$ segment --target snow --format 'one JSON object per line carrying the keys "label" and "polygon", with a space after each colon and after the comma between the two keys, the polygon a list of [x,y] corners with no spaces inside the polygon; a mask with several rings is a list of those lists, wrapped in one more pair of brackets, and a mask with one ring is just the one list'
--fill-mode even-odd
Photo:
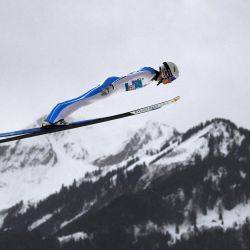
{"label": "snow", "polygon": [[185,162],[189,161],[193,159],[194,155],[198,154],[200,155],[202,159],[206,156],[209,151],[207,139],[203,136],[206,134],[211,130],[212,125],[210,125],[203,129],[187,140],[183,142],[178,146],[174,148],[172,152],[161,158],[156,164],[159,165],[169,165],[181,162]]}
{"label": "snow", "polygon": [[229,131],[233,134],[231,136],[228,130],[227,132],[226,126],[223,125],[223,122],[219,122],[215,124],[213,124],[213,136],[218,137],[222,135],[223,135],[223,139],[221,143],[219,144],[220,154],[225,156],[228,155],[230,148],[232,148],[233,144],[235,143],[239,146],[243,140],[244,138],[245,137],[238,132],[240,131],[235,130]]}
{"label": "snow", "polygon": [[247,174],[245,173],[241,170],[240,169],[240,174],[241,178],[245,179]]}
{"label": "snow", "polygon": [[124,143],[136,130],[140,128],[140,125],[136,124],[130,124],[131,118],[126,118],[126,122],[124,126],[124,120],[122,121],[117,120],[110,123],[97,124],[93,126],[90,126],[70,131],[70,135],[73,140],[80,136],[81,136],[81,143],[85,149],[89,152],[89,162],[91,162],[98,158],[99,158],[105,155],[109,155],[118,151],[123,147]]}
{"label": "snow", "polygon": [[[19,142],[13,142],[3,145],[7,148],[2,154],[0,158],[0,171],[1,175],[0,188],[0,211],[14,205],[22,200],[26,203],[29,202],[36,202],[45,198],[52,193],[59,191],[62,185],[66,186],[72,184],[74,180],[78,180],[84,177],[86,172],[91,172],[99,168],[91,164],[95,159],[111,152],[116,152],[123,147],[124,141],[133,134],[131,126],[121,127],[121,123],[114,122],[111,124],[105,124],[105,126],[97,125],[75,130],[62,132],[23,140]],[[140,125],[136,126],[139,130]],[[105,171],[110,171],[110,168]]]}
{"label": "snow", "polygon": [[191,227],[189,225],[185,224],[179,226],[179,234],[176,233],[176,225],[169,224],[169,225],[164,224],[160,226],[151,221],[149,221],[143,225],[134,225],[133,228],[134,235],[136,239],[141,236],[145,236],[151,234],[149,233],[158,232],[164,234],[168,233],[167,232],[171,235],[172,239],[172,243],[174,243],[176,239],[180,239],[181,235],[182,234],[187,232],[189,227]]}
{"label": "snow", "polygon": [[144,130],[141,130],[139,131],[140,135],[141,138],[145,138],[149,136],[150,136],[150,143],[144,145],[142,149],[140,151],[138,157],[142,156],[144,157],[146,152],[151,150],[154,152],[155,152],[161,148],[164,144],[164,143],[172,138],[176,130],[171,127],[164,124],[152,123],[147,123],[146,126],[147,129],[143,131]]}
{"label": "snow", "polygon": [[[137,133],[134,135],[132,134],[129,139],[124,142],[123,144],[123,148],[121,148],[122,152],[126,150],[126,145],[130,142],[131,138],[135,136],[135,135],[140,138],[138,142],[139,148],[136,148],[137,153],[136,151],[135,155],[134,155],[124,161],[113,166],[108,166],[109,170],[110,168],[115,169],[120,168],[124,166],[128,161],[134,159],[135,157],[139,158],[139,161],[127,168],[127,172],[133,169],[135,165],[140,164],[144,162],[149,164],[155,157],[159,151],[159,150],[166,142],[172,138],[177,131],[173,128],[164,124],[160,123],[150,122],[148,121],[145,126],[145,128],[139,129]],[[152,155],[148,154],[152,151]],[[116,152],[119,153],[120,151]]]}
{"label": "snow", "polygon": [[52,193],[59,191],[62,185],[66,186],[72,184],[73,181],[84,175],[87,171],[91,171],[97,168],[87,163],[79,162],[73,162],[68,158],[62,154],[59,159],[57,163],[54,167],[49,167],[45,165],[41,165],[36,167],[28,167],[20,169],[13,171],[9,171],[1,174],[2,181],[8,184],[0,189],[0,200],[2,201],[0,204],[0,210],[11,206],[22,200],[25,202],[34,202],[45,198]]}
{"label": "snow", "polygon": [[[156,175],[168,171],[179,163],[193,163],[197,154],[203,159],[209,153],[208,140],[210,135],[222,138],[218,149],[222,155],[227,155],[234,142],[239,146],[244,138],[237,130],[228,131],[223,123],[211,124],[202,129],[182,143],[175,139],[163,152],[157,153],[167,140],[171,140],[176,131],[167,125],[151,122],[147,122],[143,127],[136,125],[133,130],[128,125],[125,129],[123,123],[114,122],[113,125],[102,126],[100,125],[87,127],[82,129],[58,133],[37,139],[25,140],[11,145],[0,159],[0,171],[1,175],[0,190],[0,210],[11,206],[23,199],[24,205],[20,212],[23,213],[27,207],[27,203],[36,202],[45,198],[52,193],[59,191],[62,185],[66,186],[72,184],[74,180],[83,180],[85,173],[100,169],[91,163],[98,158],[108,155],[114,155],[126,149],[126,145],[137,132],[140,147],[136,149],[136,154],[125,160],[128,161],[137,156],[140,160],[128,167],[125,171],[132,171],[136,165],[144,162],[150,166],[138,184],[142,184],[145,189]],[[250,204],[241,204],[230,210],[222,210],[223,224],[219,217],[218,206],[213,210],[208,210],[206,215],[197,212],[197,229],[208,228],[218,226],[225,229],[242,224],[250,214]],[[170,224],[159,226],[151,221],[149,221],[143,225],[136,225],[132,227],[136,238],[140,236],[156,231],[164,233],[169,232],[172,237],[172,243],[191,232],[193,227],[186,221],[178,227],[179,233],[176,233],[176,225]],[[95,199],[84,206],[80,212],[60,224],[60,229],[76,220],[87,212],[96,201]],[[74,234],[63,236],[58,238],[61,244],[74,240],[75,241],[88,238],[87,234],[83,232],[78,232]],[[126,166],[126,162],[103,167],[99,176],[94,176],[90,178],[93,182],[110,171]],[[52,218],[53,214],[46,214],[31,224],[27,230],[33,230]],[[217,175],[209,171],[205,179],[211,177],[216,184],[226,170],[219,167]],[[0,228],[6,215],[3,211],[0,215]],[[246,178],[246,174],[241,169],[240,174],[242,178]],[[115,186],[117,176],[112,176],[112,182]],[[156,161],[160,154],[166,155]],[[53,156],[49,159],[45,157],[49,155]],[[184,192],[179,190],[180,196]],[[42,163],[47,159],[46,165]]]}
{"label": "snow", "polygon": [[173,151],[160,159],[156,164],[159,165],[173,165],[180,162],[184,163],[187,162],[193,161],[195,155],[199,155],[203,159],[207,155],[209,151],[208,142],[208,133],[215,137],[222,136],[223,139],[219,146],[220,153],[225,156],[228,154],[230,149],[233,145],[233,143],[240,145],[244,138],[244,136],[240,134],[238,130],[232,130],[232,135],[226,131],[226,128],[222,121],[217,124],[213,123],[209,125],[202,129],[192,136],[187,140],[183,142],[177,147],[173,147]]}
{"label": "snow", "polygon": [[41,218],[31,224],[28,228],[29,231],[31,231],[38,227],[39,226],[47,221],[52,217],[53,217],[53,214],[48,214],[46,215],[45,215]]}
{"label": "snow", "polygon": [[60,228],[62,228],[76,220],[87,212],[88,212],[89,209],[94,205],[97,200],[95,199],[90,202],[86,203],[85,203],[84,207],[83,207],[81,212],[76,215],[71,219],[67,221],[64,221],[60,226]]}
{"label": "snow", "polygon": [[[223,225],[221,220],[219,220],[218,207],[213,210],[208,210],[206,215],[199,213],[197,215],[197,223],[196,225],[199,231],[205,228],[220,227],[225,230],[229,228],[233,228],[236,224],[239,225],[243,224],[246,220],[247,217],[250,218],[250,204],[242,205],[242,204],[237,206],[231,210],[225,210],[222,212],[223,216]],[[176,224],[166,224],[160,226],[151,221],[144,224],[134,225],[133,228],[134,235],[136,239],[141,236],[149,234],[153,232],[160,232],[164,234],[167,232],[171,235],[172,239],[171,243],[173,244],[183,236],[188,237],[188,233],[192,232],[193,227],[186,221],[178,227],[180,233],[176,233]]]}
{"label": "snow", "polygon": [[207,215],[199,214],[197,217],[197,227],[207,226],[205,227],[220,226],[224,228],[224,229],[233,227],[235,223],[235,221],[238,225],[244,223],[247,217],[249,217],[250,219],[250,204],[239,204],[231,210],[223,210],[222,214],[223,220],[223,224],[222,226],[222,221],[219,220],[218,208],[214,210],[209,210],[207,211]]}
{"label": "snow", "polygon": [[88,238],[88,235],[86,233],[82,232],[78,232],[70,235],[58,237],[59,242],[62,244],[64,244],[73,240],[76,241],[83,240]]}
{"label": "snow", "polygon": [[[62,185],[67,186],[72,184],[74,180],[78,181],[84,177],[85,173],[98,170],[98,167],[93,165],[93,161],[105,155],[115,154],[123,150],[126,144],[135,133],[136,130],[144,140],[150,133],[150,142],[139,149],[138,156],[143,158],[146,154],[146,150],[156,150],[161,147],[165,140],[173,135],[174,129],[166,125],[148,121],[141,119],[139,123],[132,123],[133,119],[128,118],[125,126],[124,121],[115,121],[111,123],[98,125],[36,137],[17,142],[13,142],[5,144],[6,148],[3,152],[0,158],[0,171],[1,175],[0,190],[0,211],[14,205],[22,200],[24,204],[29,202],[34,203],[47,197],[52,193],[59,191]],[[106,167],[102,169],[102,176],[113,169],[124,166],[124,161],[119,165]],[[36,123],[31,126],[37,126]],[[94,177],[93,181],[98,178]]]}
{"label": "snow", "polygon": [[111,130],[109,126],[92,126],[81,129],[57,133],[28,139],[17,142],[5,144],[5,146],[9,146],[5,152],[0,156],[0,171],[1,175],[0,190],[0,211],[14,205],[22,200],[26,203],[29,202],[35,202],[45,198],[52,193],[59,191],[62,185],[66,186],[72,184],[74,180],[82,179],[86,172],[90,172],[99,169],[91,163],[92,161],[104,154],[108,154],[119,149],[127,136],[132,131],[129,129],[120,129],[113,125]]}
{"label": "snow", "polygon": [[0,212],[0,229],[2,227],[5,217],[9,214],[5,211],[1,211],[3,212]]}
{"label": "snow", "polygon": [[[74,180],[78,181],[83,179],[85,173],[100,169],[91,163],[98,158],[107,155],[116,154],[126,149],[124,147],[137,131],[142,145],[133,157],[138,157],[141,159],[127,168],[127,172],[131,170],[138,164],[146,163],[151,165],[142,179],[145,181],[144,187],[147,187],[154,176],[164,168],[168,170],[176,166],[176,163],[183,163],[194,161],[194,156],[198,154],[203,159],[209,151],[207,134],[212,133],[214,137],[223,134],[224,138],[219,148],[223,154],[228,154],[228,145],[232,144],[235,139],[239,146],[244,137],[237,130],[233,132],[233,136],[228,133],[223,125],[219,123],[215,126],[211,124],[201,130],[182,143],[176,141],[159,154],[167,154],[154,163],[149,164],[159,156],[156,152],[163,146],[166,141],[170,139],[176,131],[172,128],[166,125],[152,122],[145,123],[143,119],[136,125],[129,123],[134,120],[127,119],[124,127],[124,121],[115,121],[109,124],[92,126],[76,130],[62,132],[21,141],[17,143],[10,143],[5,145],[10,145],[5,154],[0,156],[0,171],[1,175],[0,190],[0,211],[14,205],[23,199],[25,208],[27,203],[34,203],[45,198],[51,194],[60,190],[62,185],[67,186],[72,184]],[[123,162],[111,166],[103,167],[100,176],[96,176],[91,179],[93,182],[110,171],[123,167],[127,162]],[[88,208],[83,208],[82,212],[75,216],[71,219],[62,223],[61,228],[78,218],[88,211]],[[49,219],[51,215],[46,215],[30,226],[31,229],[37,227],[41,223]],[[112,177],[114,185],[116,181],[116,175]],[[242,179],[247,175],[241,171],[241,172]],[[147,151],[153,151],[152,155],[147,154]],[[175,232],[175,227],[168,229]],[[0,220],[0,226],[3,219],[3,215]],[[148,143],[143,144],[144,140]],[[213,178],[219,178],[218,175]],[[166,153],[171,149],[170,153]],[[51,158],[47,158],[50,154]]]}
{"label": "snow", "polygon": [[72,220],[64,221],[60,226],[60,228],[62,228],[76,220],[83,215],[89,210],[87,209],[83,209],[83,211],[78,214],[71,219]]}
{"label": "snow", "polygon": [[[164,156],[158,160],[156,160],[159,154],[155,154],[149,155],[146,152],[151,149],[154,152],[160,149],[166,141],[168,139],[170,139],[174,132],[170,127],[162,125],[161,128],[164,136],[159,136],[159,132],[153,122],[147,126],[146,126],[150,132],[151,138],[149,143],[144,146],[137,152],[135,156],[140,158],[140,160],[136,162],[126,169],[127,172],[133,170],[136,165],[144,163],[151,166],[147,168],[147,173],[140,179],[144,181],[144,188],[148,187],[153,177],[164,172],[163,170],[168,171],[176,167],[178,163],[187,164],[189,163],[194,164],[197,154],[203,160],[209,152],[208,138],[211,135],[215,137],[218,136],[223,138],[219,148],[221,154],[227,155],[234,142],[239,146],[244,138],[236,129],[228,132],[224,123],[220,122],[215,124],[213,123],[200,130],[185,141],[181,142],[175,137],[174,142],[169,141],[171,145],[159,153]],[[114,169],[125,166],[124,162],[116,164]],[[147,133],[141,129],[140,136],[142,139]],[[218,181],[220,176],[211,176]],[[244,177],[244,172],[240,174]],[[109,170],[102,172],[105,173]],[[113,167],[109,167],[110,170]]]}
{"label": "snow", "polygon": [[[179,133],[175,129],[165,124],[147,121],[145,127],[141,128],[136,132],[130,133],[130,137],[122,143],[122,147],[115,153],[118,154],[122,151],[125,151],[128,144],[131,140],[131,138],[138,137],[139,139],[138,143],[135,147],[141,146],[136,149],[137,151],[135,154],[126,159],[127,160],[116,164],[112,165],[105,166],[101,168],[101,173],[97,176],[93,176],[89,178],[94,182],[98,180],[99,178],[105,176],[109,172],[124,167],[129,161],[134,159],[136,156],[139,160],[129,166],[125,171],[132,171],[137,164],[147,163],[148,165],[152,161],[159,150],[166,142],[172,138],[174,134]],[[116,180],[116,175],[112,178],[114,185]],[[152,152],[150,151],[154,152],[153,155],[148,155],[147,151],[148,152]]]}

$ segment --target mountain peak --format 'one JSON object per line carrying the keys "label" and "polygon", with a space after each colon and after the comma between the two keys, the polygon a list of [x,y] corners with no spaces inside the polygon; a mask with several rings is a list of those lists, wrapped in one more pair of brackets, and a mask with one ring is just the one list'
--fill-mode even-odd
{"label": "mountain peak", "polygon": [[136,155],[141,158],[148,154],[153,154],[159,151],[162,146],[169,140],[179,134],[176,129],[165,124],[157,122],[147,121],[143,127],[138,130],[133,132],[129,138],[125,141],[123,143],[122,147],[118,151],[113,154],[99,158],[92,163],[100,167],[109,166],[127,161],[134,157]]}
{"label": "mountain peak", "polygon": [[194,162],[197,157],[204,159],[210,152],[214,156],[219,155],[226,156],[236,148],[234,147],[240,147],[243,141],[246,136],[235,124],[228,120],[221,118],[215,118],[215,119],[201,123],[194,127],[190,129],[180,136],[180,142],[173,147],[172,145],[166,148],[162,156],[157,158],[154,162],[158,165],[167,165],[179,163],[179,162],[186,163]]}
{"label": "mountain peak", "polygon": [[206,121],[205,123],[201,123],[193,127],[185,132],[182,136],[182,141],[184,141],[186,140],[195,134],[201,131],[202,130],[209,130],[206,132],[210,131],[214,136],[218,136],[223,134],[225,136],[226,133],[225,132],[232,134],[234,132],[239,130],[237,126],[232,122],[229,120],[222,118],[214,118],[214,119]]}

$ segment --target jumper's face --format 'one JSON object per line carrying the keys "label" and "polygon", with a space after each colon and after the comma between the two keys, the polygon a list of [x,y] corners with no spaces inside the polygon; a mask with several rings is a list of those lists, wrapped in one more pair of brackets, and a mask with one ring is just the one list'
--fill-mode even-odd
{"label": "jumper's face", "polygon": [[172,82],[170,80],[165,78],[165,79],[162,80],[163,85],[164,84],[168,84]]}
{"label": "jumper's face", "polygon": [[161,71],[157,79],[158,82],[162,82],[163,84],[167,84],[171,83],[171,80],[168,78],[163,78],[161,74]]}

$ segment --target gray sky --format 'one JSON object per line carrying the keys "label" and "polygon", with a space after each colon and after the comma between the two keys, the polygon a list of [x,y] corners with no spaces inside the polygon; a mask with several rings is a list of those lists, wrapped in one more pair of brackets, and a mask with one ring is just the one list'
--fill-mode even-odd
{"label": "gray sky", "polygon": [[56,103],[79,96],[87,90],[111,75],[122,76],[140,67],[149,66],[157,68],[164,61],[174,61],[180,68],[180,77],[174,84],[167,86],[151,86],[139,91],[114,97],[77,112],[73,117],[99,116],[121,112],[162,101],[173,96],[180,95],[182,101],[164,110],[144,115],[142,119],[155,119],[173,126],[182,131],[202,121],[216,117],[227,118],[246,128],[250,128],[250,88],[249,84],[250,76],[249,66],[250,62],[250,0],[149,0],[112,0],[106,1],[88,0],[0,0],[0,112],[1,118],[0,131],[19,129],[26,126],[51,110]]}

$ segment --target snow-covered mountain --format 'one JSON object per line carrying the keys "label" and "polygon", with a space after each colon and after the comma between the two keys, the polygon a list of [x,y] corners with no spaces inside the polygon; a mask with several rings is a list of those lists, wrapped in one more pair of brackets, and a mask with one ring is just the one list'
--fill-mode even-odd
{"label": "snow-covered mountain", "polygon": [[[216,249],[215,241],[222,250],[229,240],[233,241],[231,249],[248,249],[250,245],[245,236],[250,232],[250,209],[249,205],[250,191],[250,131],[238,127],[230,121],[222,119],[215,119],[198,125],[182,134],[170,127],[163,124],[149,122],[135,131],[128,131],[122,135],[117,131],[115,137],[117,145],[111,150],[112,139],[110,133],[102,148],[107,144],[108,150],[103,154],[95,153],[95,157],[91,157],[91,152],[83,142],[79,143],[85,153],[83,158],[68,156],[73,162],[89,166],[68,188],[65,184],[58,192],[51,195],[39,203],[26,205],[22,202],[1,213],[2,223],[2,232],[11,238],[12,233],[26,232],[27,242],[31,242],[29,237],[37,234],[53,238],[53,244],[62,244],[53,249],[108,249],[193,249],[193,244],[201,250],[204,242],[212,248]],[[64,152],[64,158],[67,154],[60,145],[68,142],[67,134],[58,134],[49,139],[56,156],[57,162],[49,161],[46,166],[59,170],[59,152]],[[76,134],[70,135],[70,139],[80,140],[80,136]],[[25,169],[25,167],[18,166],[12,170],[14,174],[18,168]],[[2,174],[8,173],[12,167],[4,169]],[[116,139],[120,140],[119,146]],[[99,133],[95,130],[95,136]]]}
{"label": "snow-covered mountain", "polygon": [[[84,176],[86,172],[92,172],[97,170],[106,164],[106,171],[110,171],[109,165],[116,165],[132,158],[136,155],[141,158],[149,152],[158,150],[161,145],[177,134],[176,130],[166,125],[157,123],[147,122],[139,131],[123,128],[112,132],[106,131],[107,127],[99,126],[89,127],[83,130],[69,131],[61,132],[54,134],[0,145],[0,172],[1,176],[0,183],[0,210],[14,205],[22,200],[26,203],[35,202],[40,200],[57,191],[59,191],[62,185],[68,186],[73,183],[74,179],[78,180]],[[114,154],[109,156],[103,154]],[[36,126],[36,123],[31,126]]]}

